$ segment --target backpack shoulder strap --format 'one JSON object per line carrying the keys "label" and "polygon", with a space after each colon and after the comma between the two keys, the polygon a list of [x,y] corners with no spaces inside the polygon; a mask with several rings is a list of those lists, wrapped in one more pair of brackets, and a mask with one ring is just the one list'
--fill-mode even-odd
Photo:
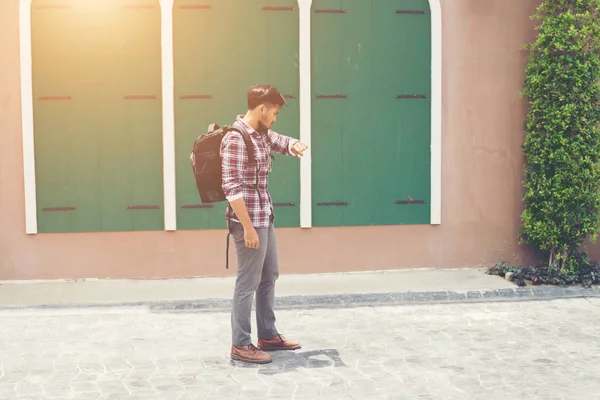
{"label": "backpack shoulder strap", "polygon": [[234,126],[230,126],[230,127],[225,128],[227,132],[230,131],[235,131],[239,133],[242,137],[246,146],[247,153],[248,155],[249,163],[253,163],[255,162],[254,153],[254,148],[249,134],[242,129]]}
{"label": "backpack shoulder strap", "polygon": [[[254,148],[249,134],[242,129],[234,126],[228,126],[223,128],[226,133],[230,131],[235,131],[239,133],[242,137],[244,141],[246,147],[249,163],[255,163],[254,152]],[[226,267],[228,270],[229,260],[229,240],[231,233],[231,226],[232,208],[228,201],[227,210],[228,215],[229,213],[228,225],[228,229],[226,251]]]}

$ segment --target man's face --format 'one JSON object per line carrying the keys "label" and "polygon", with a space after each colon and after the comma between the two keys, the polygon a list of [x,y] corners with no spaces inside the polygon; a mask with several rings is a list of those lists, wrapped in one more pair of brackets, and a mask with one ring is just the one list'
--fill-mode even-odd
{"label": "man's face", "polygon": [[272,125],[276,122],[277,116],[279,112],[279,105],[261,105],[259,109],[260,115],[260,119],[259,121],[262,127],[266,130],[270,129]]}

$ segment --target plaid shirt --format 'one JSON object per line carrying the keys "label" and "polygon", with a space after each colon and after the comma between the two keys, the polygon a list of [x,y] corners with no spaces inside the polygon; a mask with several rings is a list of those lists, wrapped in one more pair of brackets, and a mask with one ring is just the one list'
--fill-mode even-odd
{"label": "plaid shirt", "polygon": [[[242,137],[238,132],[232,131],[226,134],[221,143],[220,153],[222,160],[222,188],[229,202],[243,197],[252,223],[256,229],[269,227],[271,223],[271,218],[274,214],[271,195],[268,190],[268,176],[272,164],[271,151],[286,155],[292,155],[291,148],[296,140],[269,130],[267,134],[261,134],[256,131],[241,118],[244,116],[238,116],[234,125],[248,133],[254,146],[254,156],[257,163],[249,166],[247,152]],[[231,220],[239,222],[230,206],[228,205],[225,217],[229,221],[229,212],[231,212]]]}

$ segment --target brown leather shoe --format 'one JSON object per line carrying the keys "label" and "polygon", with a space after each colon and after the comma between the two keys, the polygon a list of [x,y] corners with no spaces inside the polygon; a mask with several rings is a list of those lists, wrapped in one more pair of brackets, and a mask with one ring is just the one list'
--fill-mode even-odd
{"label": "brown leather shoe", "polygon": [[264,351],[285,350],[295,350],[301,348],[300,342],[296,341],[287,340],[283,335],[280,334],[270,339],[259,339],[257,344],[260,349]]}
{"label": "brown leather shoe", "polygon": [[231,354],[231,359],[249,363],[266,364],[272,362],[272,357],[268,354],[263,351],[252,344],[246,346],[238,346],[232,345]]}

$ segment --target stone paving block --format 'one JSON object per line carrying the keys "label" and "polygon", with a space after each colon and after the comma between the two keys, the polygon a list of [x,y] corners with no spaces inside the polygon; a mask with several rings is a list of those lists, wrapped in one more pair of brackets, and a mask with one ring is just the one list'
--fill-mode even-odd
{"label": "stone paving block", "polygon": [[[0,398],[17,399],[24,396],[44,398],[146,400],[182,400],[214,398],[234,399],[239,395],[244,398],[369,399],[496,399],[509,400],[571,398],[570,394],[599,393],[597,378],[600,374],[600,320],[598,314],[600,299],[572,299],[534,302],[475,303],[361,307],[345,309],[324,309],[278,311],[278,326],[291,337],[300,339],[304,348],[291,352],[273,352],[274,362],[261,367],[229,360],[230,317],[227,312],[90,314],[51,315],[52,309],[37,315],[2,315],[2,329],[12,341],[10,346],[0,346]],[[52,349],[30,345],[37,333],[42,341],[52,337]],[[45,329],[31,329],[21,339],[17,333],[31,326],[45,326]],[[36,391],[36,384],[43,389],[42,396]],[[64,327],[76,327],[72,332]]]}
{"label": "stone paving block", "polygon": [[0,398],[14,398],[17,396],[16,387],[16,383],[0,383]]}
{"label": "stone paving block", "polygon": [[210,395],[216,395],[229,396],[229,398],[236,398],[240,392],[245,388],[232,380],[228,380],[230,381],[211,382],[211,386]]}
{"label": "stone paving block", "polygon": [[260,398],[264,398],[265,396],[265,389],[249,388],[245,388],[238,394],[237,399],[242,400],[254,400]]}
{"label": "stone paving block", "polygon": [[324,387],[320,393],[319,398],[329,398],[346,399],[350,398],[350,394],[348,388],[343,386],[337,386],[333,387]]}
{"label": "stone paving block", "polygon": [[102,373],[97,375],[97,381],[98,383],[105,382],[123,382],[126,377],[129,376],[129,371],[116,371],[114,372],[108,372]]}
{"label": "stone paving block", "polygon": [[96,374],[90,373],[81,372],[69,382],[74,383],[83,383],[96,382],[99,378],[100,374]]}
{"label": "stone paving block", "polygon": [[541,298],[545,298],[559,296],[564,296],[565,292],[563,288],[555,287],[536,287],[532,290],[536,297]]}
{"label": "stone paving block", "polygon": [[518,297],[524,298],[527,297],[534,297],[535,293],[534,292],[531,288],[525,287],[521,287],[516,289],[515,290],[515,296]]}
{"label": "stone paving block", "polygon": [[359,371],[358,369],[345,367],[347,368],[338,368],[331,370],[334,375],[339,377],[349,384],[351,386],[353,386],[354,382],[371,382],[374,384],[376,383],[366,375]]}
{"label": "stone paving block", "polygon": [[377,385],[374,381],[370,380],[359,380],[352,383],[348,389],[348,396],[353,399],[371,399],[375,400],[384,399],[381,395],[377,393]]}
{"label": "stone paving block", "polygon": [[15,391],[21,396],[25,395],[26,396],[36,395],[40,395],[44,393],[43,387],[39,384],[33,383],[25,379],[20,381],[15,384]]}
{"label": "stone paving block", "polygon": [[294,393],[294,399],[313,398],[313,399],[319,397],[321,392],[321,384],[300,384]]}
{"label": "stone paving block", "polygon": [[291,381],[279,384],[272,384],[269,389],[267,393],[269,397],[282,399],[285,398],[292,398],[294,394],[298,388],[297,384]]}
{"label": "stone paving block", "polygon": [[149,381],[149,378],[128,378],[123,379],[123,383],[130,392],[133,392],[143,390],[156,391],[152,385]]}
{"label": "stone paving block", "polygon": [[[497,299],[501,297],[501,292],[498,290],[487,290],[482,293],[482,298],[487,299]],[[512,291],[508,292],[505,293],[512,293]]]}
{"label": "stone paving block", "polygon": [[3,379],[6,380],[13,376],[25,375],[29,372],[28,361],[25,355],[21,356],[15,356],[4,358],[2,367],[3,371]]}
{"label": "stone paving block", "polygon": [[200,371],[196,372],[183,370],[182,372],[177,375],[177,379],[181,385],[185,386],[183,387],[199,386],[203,385],[205,381]]}
{"label": "stone paving block", "polygon": [[69,385],[72,392],[76,394],[85,393],[99,393],[100,391],[96,383],[92,382],[71,382]]}
{"label": "stone paving block", "polygon": [[201,390],[189,390],[189,388],[188,387],[188,391],[181,397],[177,400],[204,400],[208,397],[207,392],[200,389]]}
{"label": "stone paving block", "polygon": [[[232,395],[224,394],[216,393],[218,394],[210,394],[205,398],[208,400],[230,400],[236,397],[231,397]],[[236,394],[233,396],[237,396],[237,394]]]}
{"label": "stone paving block", "polygon": [[151,376],[148,381],[156,391],[160,393],[169,392],[185,393],[185,388],[179,381],[176,376]]}
{"label": "stone paving block", "polygon": [[467,295],[466,293],[452,292],[448,292],[448,301],[454,302],[465,301],[467,300]]}
{"label": "stone paving block", "polygon": [[99,392],[83,392],[81,393],[73,393],[73,397],[71,398],[78,400],[96,400],[104,396]]}
{"label": "stone paving block", "polygon": [[94,361],[90,362],[84,362],[79,366],[81,371],[85,373],[92,374],[98,374],[106,372],[106,368],[105,367],[101,362],[97,361]]}
{"label": "stone paving block", "polygon": [[103,394],[99,397],[96,399],[101,400],[120,400],[125,397],[129,397],[129,394],[119,393],[120,394],[115,393],[112,393],[108,394]]}
{"label": "stone paving block", "polygon": [[122,396],[130,393],[130,392],[126,385],[121,381],[98,381],[97,386],[102,396],[113,395],[120,395]]}
{"label": "stone paving block", "polygon": [[69,382],[48,382],[43,384],[44,395],[48,398],[72,397],[72,392],[70,388]]}
{"label": "stone paving block", "polygon": [[3,375],[0,379],[0,387],[4,386],[5,385],[9,385],[14,386],[14,384],[26,379],[29,374],[26,370],[26,366],[25,368],[25,372],[17,371],[19,372],[12,372],[11,370],[7,370],[3,371]]}
{"label": "stone paving block", "polygon": [[[481,292],[471,291],[469,292],[467,292],[466,295],[467,300],[471,300],[478,299],[476,300],[482,299],[484,298],[482,293]],[[502,295],[499,291],[499,296],[503,296]]]}
{"label": "stone paving block", "polygon": [[600,298],[596,297],[592,298],[588,298],[587,301],[591,304],[592,304],[597,307],[600,307]]}
{"label": "stone paving block", "polygon": [[494,290],[498,293],[498,297],[501,298],[509,298],[514,297],[516,293],[515,289],[498,289]]}
{"label": "stone paving block", "polygon": [[131,367],[127,362],[126,360],[121,357],[114,356],[111,358],[103,360],[103,363],[105,367],[106,371],[110,372],[121,371],[128,371]]}

